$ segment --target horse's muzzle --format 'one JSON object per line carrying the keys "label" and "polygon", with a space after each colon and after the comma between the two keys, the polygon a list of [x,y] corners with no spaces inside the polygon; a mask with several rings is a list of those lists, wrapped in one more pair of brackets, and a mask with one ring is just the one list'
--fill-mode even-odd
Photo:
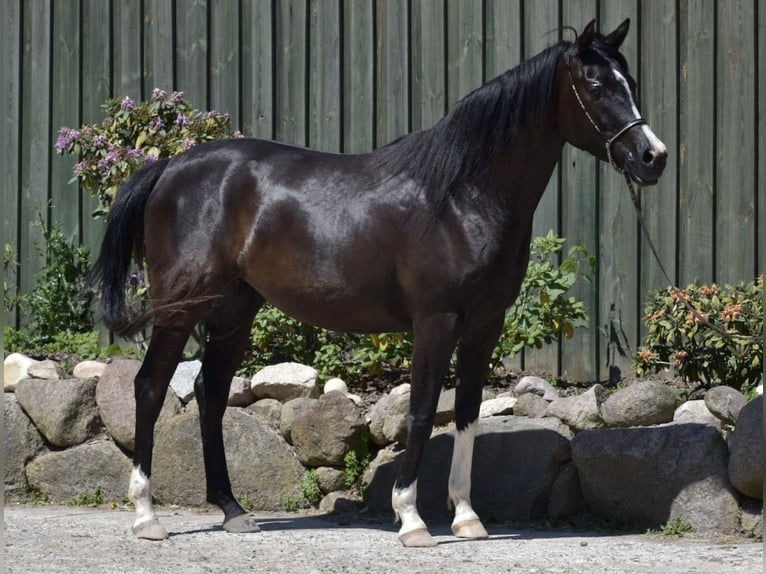
{"label": "horse's muzzle", "polygon": [[648,146],[636,155],[629,155],[626,160],[624,167],[625,170],[633,182],[641,186],[653,185],[657,183],[663,173],[666,166],[668,153],[665,145],[660,142],[652,146]]}

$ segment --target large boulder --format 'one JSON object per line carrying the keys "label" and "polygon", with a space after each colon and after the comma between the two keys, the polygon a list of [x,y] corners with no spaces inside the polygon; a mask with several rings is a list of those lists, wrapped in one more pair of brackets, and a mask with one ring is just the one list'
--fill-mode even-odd
{"label": "large boulder", "polygon": [[[134,379],[141,365],[139,361],[127,359],[118,359],[109,364],[100,378],[96,387],[96,400],[102,420],[107,430],[114,440],[124,448],[132,452],[135,448],[135,415],[136,407],[134,391]],[[167,392],[158,420],[155,431],[162,426],[172,417],[181,412],[181,404],[174,392]]]}
{"label": "large boulder", "polygon": [[321,392],[321,388],[317,383],[318,374],[315,368],[297,363],[282,363],[275,365],[267,366],[256,373],[253,377],[251,387],[257,399],[270,398],[285,402],[294,398],[305,397],[317,398]]}
{"label": "large boulder", "polygon": [[67,447],[79,444],[96,435],[101,428],[101,423],[95,398],[96,379],[47,380],[41,379],[25,379],[17,384],[15,393],[19,404],[44,436],[48,442],[57,447]]}
{"label": "large boulder", "polygon": [[305,408],[316,403],[317,399],[303,397],[299,397],[286,402],[281,406],[279,427],[283,436],[288,443],[293,444],[292,433],[293,423],[298,413]]}
{"label": "large boulder", "polygon": [[572,458],[578,470],[581,488],[589,509],[594,514],[643,527],[656,528],[681,516],[698,531],[735,532],[739,518],[737,497],[727,478],[727,447],[719,432],[711,426],[694,424],[672,424],[657,427],[600,429],[580,432],[572,441]]}
{"label": "large boulder", "polygon": [[56,362],[50,359],[46,359],[30,366],[28,370],[28,374],[29,378],[52,380],[60,380],[62,375],[62,370]]}
{"label": "large boulder", "polygon": [[544,417],[548,410],[549,404],[545,399],[533,392],[529,392],[521,395],[517,398],[513,408],[513,414],[520,416],[526,416],[532,418],[537,418]]}
{"label": "large boulder", "polygon": [[607,398],[602,407],[601,411],[604,422],[608,427],[624,427],[647,426],[671,422],[676,408],[676,396],[668,386],[656,381],[642,381],[616,392]]}
{"label": "large boulder", "polygon": [[[473,507],[482,519],[499,521],[518,520],[524,521],[541,519],[546,516],[552,488],[562,468],[570,458],[569,440],[572,433],[559,420],[547,418],[533,419],[514,416],[481,419],[478,425],[473,460],[472,499]],[[436,433],[430,438],[426,446],[418,481],[418,508],[424,518],[447,518],[448,477],[450,471],[455,429]],[[363,479],[369,484],[365,497],[370,509],[377,512],[391,512],[391,493],[404,451],[393,447],[380,450]]]}
{"label": "large boulder", "polygon": [[275,399],[270,399],[261,399],[255,402],[246,409],[251,412],[275,428],[280,428],[280,421],[282,406],[284,405]]}
{"label": "large boulder", "polygon": [[763,500],[763,397],[759,396],[752,400],[743,407],[739,413],[736,426],[730,440],[730,458],[728,468],[728,476],[735,488],[744,494],[752,498]]}
{"label": "large boulder", "polygon": [[4,414],[3,418],[4,436],[4,452],[5,492],[27,491],[27,484],[25,467],[44,447],[43,438],[27,415],[21,410],[14,393],[4,393]]}
{"label": "large boulder", "polygon": [[587,391],[580,395],[556,399],[551,402],[544,416],[558,418],[576,432],[588,429],[600,428],[604,426],[601,410],[603,404],[607,397],[607,390],[599,384],[595,384]]}
{"label": "large boulder", "polygon": [[30,486],[35,490],[48,495],[55,501],[63,501],[73,497],[101,492],[107,500],[120,501],[127,497],[129,480],[132,465],[130,461],[111,440],[99,440],[56,452],[51,452],[38,457],[27,465],[27,475]]}
{"label": "large boulder", "polygon": [[78,363],[73,370],[73,376],[79,379],[100,378],[107,367],[107,363],[91,360],[86,360]]}
{"label": "large boulder", "polygon": [[479,418],[485,418],[493,416],[500,416],[514,414],[514,408],[517,401],[517,398],[509,396],[503,396],[490,399],[483,402],[480,404]]}
{"label": "large boulder", "polygon": [[532,393],[550,402],[560,397],[558,391],[546,380],[536,376],[523,376],[517,384],[514,391],[518,398],[524,394]]}
{"label": "large boulder", "polygon": [[[223,435],[229,473],[234,493],[238,498],[246,494],[256,510],[282,510],[285,498],[301,499],[299,484],[303,477],[304,470],[294,452],[278,432],[256,416],[240,408],[228,408],[223,419]],[[154,496],[163,503],[196,506],[203,506],[206,502],[206,487],[198,411],[191,407],[188,412],[172,418],[157,434],[154,452],[154,460],[152,480]]]}
{"label": "large boulder", "polygon": [[408,435],[407,418],[410,402],[410,393],[391,394],[381,397],[370,410],[369,418],[370,439],[376,446],[385,446],[397,442],[405,445]]}
{"label": "large boulder", "polygon": [[734,425],[739,415],[741,410],[747,402],[747,398],[739,391],[731,387],[721,385],[711,388],[705,394],[704,401],[709,411],[720,420],[727,425]]}
{"label": "large boulder", "polygon": [[706,405],[704,400],[691,400],[682,404],[674,411],[673,422],[679,424],[703,424],[711,426],[721,431],[721,422],[709,410]]}
{"label": "large boulder", "polygon": [[291,437],[299,458],[304,465],[310,467],[343,465],[345,455],[350,451],[358,448],[368,427],[359,408],[341,393],[336,391],[321,395],[316,403],[309,403],[297,412],[292,424]]}
{"label": "large boulder", "polygon": [[232,380],[227,405],[237,407],[247,407],[256,401],[256,397],[251,388],[251,381],[244,378],[235,376]]}
{"label": "large boulder", "polygon": [[20,353],[13,353],[4,358],[4,392],[14,392],[17,384],[22,380],[29,378],[29,368],[41,362]]}

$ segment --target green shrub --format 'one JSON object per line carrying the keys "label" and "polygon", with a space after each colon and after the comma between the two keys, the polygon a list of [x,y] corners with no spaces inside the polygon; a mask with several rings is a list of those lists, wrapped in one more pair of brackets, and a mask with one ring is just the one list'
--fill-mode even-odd
{"label": "green shrub", "polygon": [[70,153],[78,155],[81,159],[73,168],[74,176],[71,181],[79,180],[84,188],[99,201],[101,207],[92,215],[101,216],[107,213],[122,183],[145,163],[174,156],[201,142],[239,136],[240,134],[232,129],[230,116],[213,111],[204,112],[194,109],[191,103],[185,100],[183,92],[173,92],[169,95],[163,90],[155,88],[150,100],[136,103],[129,97],[107,100],[103,107],[106,117],[101,124],[86,124],[78,129],[61,127],[55,147],[59,154]]}
{"label": "green shrub", "polygon": [[[763,275],[756,280],[732,286],[702,285],[695,283],[679,291],[672,287],[661,289],[650,297],[644,317],[648,332],[636,354],[635,367],[638,375],[651,374],[672,368],[677,376],[688,382],[697,383],[705,389],[722,383],[749,393],[762,379],[763,327]],[[686,302],[693,306],[710,322],[724,330],[729,336],[724,335],[702,323],[688,308]]]}
{"label": "green shrub", "polygon": [[372,455],[369,448],[370,440],[369,433],[365,432],[361,439],[361,444],[356,450],[352,450],[347,453],[344,458],[345,470],[345,483],[347,487],[354,489],[360,494],[363,495],[368,485],[363,481],[363,475],[372,460]]}

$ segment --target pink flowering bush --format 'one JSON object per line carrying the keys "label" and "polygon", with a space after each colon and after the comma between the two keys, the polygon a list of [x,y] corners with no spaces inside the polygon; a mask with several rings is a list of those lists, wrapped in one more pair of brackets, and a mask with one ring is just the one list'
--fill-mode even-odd
{"label": "pink flowering bush", "polygon": [[173,92],[169,95],[163,90],[155,88],[149,101],[135,102],[129,97],[108,100],[103,106],[107,117],[99,124],[86,124],[78,129],[62,127],[59,132],[55,150],[60,154],[70,153],[78,155],[80,160],[73,168],[74,176],[71,181],[79,180],[84,188],[99,200],[100,205],[93,215],[99,218],[107,213],[121,185],[138,169],[146,163],[175,156],[200,142],[242,136],[239,132],[232,130],[230,114],[213,111],[204,112],[194,109],[191,103],[185,100],[183,92]]}

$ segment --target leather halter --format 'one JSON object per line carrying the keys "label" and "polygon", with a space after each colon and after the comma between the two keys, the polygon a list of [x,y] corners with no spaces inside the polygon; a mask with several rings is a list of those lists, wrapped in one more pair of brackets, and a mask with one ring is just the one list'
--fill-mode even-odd
{"label": "leather halter", "polygon": [[621,136],[633,127],[647,123],[644,119],[640,117],[629,122],[611,137],[607,138],[603,131],[599,127],[586,108],[576,87],[572,76],[569,58],[567,58],[566,65],[571,87],[581,108],[596,131],[602,138],[605,143],[606,151],[609,162],[614,169],[620,174],[624,174],[625,170],[617,166],[613,158],[611,148],[613,143]]}

